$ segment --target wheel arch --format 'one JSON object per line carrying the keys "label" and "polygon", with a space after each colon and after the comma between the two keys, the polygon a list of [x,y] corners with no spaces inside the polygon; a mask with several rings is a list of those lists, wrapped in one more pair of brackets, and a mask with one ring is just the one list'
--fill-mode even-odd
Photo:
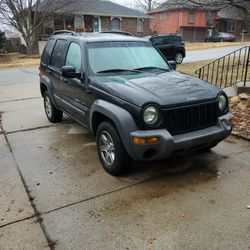
{"label": "wheel arch", "polygon": [[128,111],[116,105],[103,100],[102,100],[97,99],[93,104],[91,108],[90,115],[90,127],[93,134],[96,135],[97,130],[99,125],[102,121],[109,121],[115,126],[123,144],[130,157],[135,158],[136,158],[133,151],[132,152],[130,133],[136,131],[137,127],[135,122],[133,118]]}

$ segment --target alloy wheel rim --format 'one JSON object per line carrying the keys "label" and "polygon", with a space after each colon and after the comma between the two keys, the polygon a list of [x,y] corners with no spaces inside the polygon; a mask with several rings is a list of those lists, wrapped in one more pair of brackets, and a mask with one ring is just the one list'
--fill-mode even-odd
{"label": "alloy wheel rim", "polygon": [[177,54],[175,59],[176,59],[177,64],[178,63],[181,63],[182,61],[182,55],[181,54]]}
{"label": "alloy wheel rim", "polygon": [[48,96],[46,96],[45,101],[45,109],[48,116],[51,117],[52,113],[52,109],[50,100]]}
{"label": "alloy wheel rim", "polygon": [[112,137],[111,136],[107,131],[103,131],[100,137],[100,144],[99,149],[100,147],[101,156],[105,163],[109,165],[111,165],[114,163],[115,159],[115,149]]}

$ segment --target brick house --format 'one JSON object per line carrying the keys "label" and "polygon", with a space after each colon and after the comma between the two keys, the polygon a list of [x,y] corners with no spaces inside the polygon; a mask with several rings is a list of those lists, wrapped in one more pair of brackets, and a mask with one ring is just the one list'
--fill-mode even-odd
{"label": "brick house", "polygon": [[229,32],[238,36],[242,29],[243,25],[243,21],[238,13],[233,15],[229,10],[220,10],[215,7],[205,6],[207,7],[195,6],[191,3],[181,4],[175,4],[179,1],[174,1],[174,4],[171,0],[164,3],[149,13],[153,17],[150,21],[150,27],[154,33],[162,34],[167,33],[180,33],[182,36],[184,41],[188,41],[192,42],[197,41],[204,41],[205,37],[215,31],[225,32]]}
{"label": "brick house", "polygon": [[117,4],[110,1],[92,0],[91,1],[87,0],[77,0],[63,8],[57,11],[54,15],[47,19],[47,21],[44,26],[40,39],[44,40],[56,30],[65,29],[72,30],[78,32],[98,32],[112,30],[118,30],[127,31],[137,36],[143,36],[148,35],[152,33],[149,26],[149,22],[150,16],[135,10]]}

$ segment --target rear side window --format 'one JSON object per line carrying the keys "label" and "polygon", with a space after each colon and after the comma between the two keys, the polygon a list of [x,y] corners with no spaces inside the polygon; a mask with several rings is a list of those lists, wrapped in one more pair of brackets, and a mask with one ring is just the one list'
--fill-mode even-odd
{"label": "rear side window", "polygon": [[65,59],[65,57],[67,49],[67,41],[65,40],[57,40],[57,41],[54,47],[52,54],[50,65],[56,68],[61,69],[63,67]]}
{"label": "rear side window", "polygon": [[163,38],[161,37],[154,37],[156,38],[152,38],[151,41],[154,45],[159,46],[163,45]]}
{"label": "rear side window", "polygon": [[78,74],[79,73],[81,72],[81,49],[79,45],[79,44],[72,42],[69,47],[68,52],[66,58],[65,65],[69,66],[73,66]]}
{"label": "rear side window", "polygon": [[47,65],[49,62],[50,57],[53,47],[55,40],[53,39],[49,39],[47,42],[47,43],[43,51],[41,59],[42,64]]}

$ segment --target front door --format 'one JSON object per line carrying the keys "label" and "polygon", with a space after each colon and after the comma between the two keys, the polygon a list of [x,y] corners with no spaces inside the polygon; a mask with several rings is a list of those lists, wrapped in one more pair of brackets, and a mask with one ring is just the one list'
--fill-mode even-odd
{"label": "front door", "polygon": [[[65,111],[71,115],[80,122],[85,125],[87,125],[86,115],[87,107],[85,102],[86,98],[86,85],[83,79],[73,78],[67,78],[61,77],[62,96],[64,103],[64,107]],[[82,50],[80,45],[76,42],[72,42],[69,46],[69,48],[67,53],[65,62],[65,66],[73,66],[77,73],[82,73]]]}

